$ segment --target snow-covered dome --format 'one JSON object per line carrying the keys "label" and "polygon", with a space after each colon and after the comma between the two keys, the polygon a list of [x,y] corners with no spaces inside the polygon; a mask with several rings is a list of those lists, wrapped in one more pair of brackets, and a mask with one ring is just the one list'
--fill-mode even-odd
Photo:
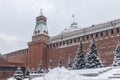
{"label": "snow-covered dome", "polygon": [[62,33],[66,32],[70,32],[75,30],[79,30],[81,28],[79,28],[77,23],[73,22],[75,23],[72,23],[69,27],[65,28],[63,32]]}
{"label": "snow-covered dome", "polygon": [[75,20],[75,16],[73,15],[72,14],[73,20],[72,24],[68,27],[66,27],[62,33],[70,32],[75,30],[79,30],[80,29],[77,22]]}

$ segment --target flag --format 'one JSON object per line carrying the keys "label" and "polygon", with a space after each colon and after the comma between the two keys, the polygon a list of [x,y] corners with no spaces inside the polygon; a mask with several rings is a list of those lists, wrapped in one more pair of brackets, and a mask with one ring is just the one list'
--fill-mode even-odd
{"label": "flag", "polygon": [[74,17],[74,14],[71,16]]}

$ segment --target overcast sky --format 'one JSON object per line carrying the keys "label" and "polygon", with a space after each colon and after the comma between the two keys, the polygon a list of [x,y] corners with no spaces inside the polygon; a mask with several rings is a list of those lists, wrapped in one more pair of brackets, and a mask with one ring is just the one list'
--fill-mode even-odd
{"label": "overcast sky", "polygon": [[41,7],[44,13],[44,14],[47,18],[48,19],[47,24],[50,36],[56,35],[63,31],[63,30],[71,24],[72,20],[72,14],[74,14],[77,21],[81,28],[87,27],[93,24],[97,24],[102,23],[116,19],[120,19],[120,0],[0,0],[0,53],[2,53],[2,54],[18,50],[22,49],[27,48],[27,42],[31,41],[31,36],[32,36],[35,25],[35,20],[36,16],[38,16],[40,12]]}

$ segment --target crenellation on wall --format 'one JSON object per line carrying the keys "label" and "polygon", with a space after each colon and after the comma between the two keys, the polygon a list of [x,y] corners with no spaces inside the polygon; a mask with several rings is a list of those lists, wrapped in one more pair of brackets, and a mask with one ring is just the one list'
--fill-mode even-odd
{"label": "crenellation on wall", "polygon": [[[7,57],[7,62],[11,63],[16,63],[21,64],[21,63],[26,65],[23,66],[27,66],[28,62],[27,58],[28,60],[28,49],[23,49],[21,50],[20,50],[6,54],[5,54]],[[8,64],[9,63],[7,63],[7,64]]]}
{"label": "crenellation on wall", "polygon": [[[82,36],[76,37],[72,39],[61,41],[53,43],[49,43],[48,46],[48,48],[52,47],[59,47],[64,45],[68,45],[71,44],[71,45],[79,42],[80,38],[85,42],[87,42],[93,38],[97,39],[95,40],[103,39],[107,39],[112,36],[115,37],[116,35],[119,36],[120,28],[119,26],[118,28],[114,28],[109,30],[104,31],[92,34],[90,34]],[[113,31],[113,33],[110,32]],[[78,38],[79,38],[79,39],[78,40]],[[70,42],[70,40],[71,40],[71,41]],[[57,45],[58,46],[56,46],[56,45]]]}
{"label": "crenellation on wall", "polygon": [[12,56],[14,56],[24,54],[28,54],[28,49],[24,49],[20,50],[12,52],[5,54],[7,57]]}

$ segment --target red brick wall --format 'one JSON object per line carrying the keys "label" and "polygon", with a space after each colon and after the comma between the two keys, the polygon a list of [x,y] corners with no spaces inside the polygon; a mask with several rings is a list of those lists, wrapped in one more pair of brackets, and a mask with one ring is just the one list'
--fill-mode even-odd
{"label": "red brick wall", "polygon": [[[114,33],[112,34],[111,35],[111,30],[108,31],[108,35],[106,35],[105,31],[103,31],[103,35],[101,38],[100,33],[98,33],[98,37],[96,37],[96,34],[93,34],[94,39],[95,37],[97,49],[100,56],[102,62],[104,66],[110,66],[113,62],[115,50],[115,48],[118,43],[119,41],[120,43],[120,33],[117,33],[115,28],[114,30],[113,28]],[[69,54],[72,54],[72,59],[74,59],[74,57],[75,57],[78,46],[78,45],[71,46],[62,48],[58,48],[58,46],[55,46],[54,48],[53,43],[51,48],[50,46],[47,50],[47,54],[46,52],[47,56],[45,57],[47,57],[46,62],[46,67],[48,67],[50,57],[53,61],[53,65],[55,68],[58,64],[59,57],[61,56],[63,61],[63,65],[66,66],[67,64]],[[84,39],[83,44],[84,55],[85,54],[87,53],[89,49],[89,45],[91,41],[91,38],[87,39],[85,35]],[[89,37],[91,36],[89,35],[88,35]],[[76,42],[79,43],[79,42],[80,41]]]}
{"label": "red brick wall", "polygon": [[26,64],[27,67],[28,62],[27,64],[28,60],[27,61],[28,57],[28,54],[26,53],[22,53],[20,54],[12,55],[8,57],[8,62],[17,63],[21,63]]}
{"label": "red brick wall", "polygon": [[[37,69],[38,65],[40,62],[41,60],[44,64],[44,66],[48,67],[50,57],[52,60],[53,58],[53,65],[54,67],[58,65],[58,60],[60,56],[62,57],[63,61],[63,65],[66,66],[67,64],[67,62],[69,54],[72,54],[72,59],[74,59],[74,57],[75,57],[78,46],[78,45],[75,45],[67,47],[62,48],[58,48],[59,44],[59,42],[53,44],[52,42],[51,46],[52,45],[51,47],[49,43],[47,46],[49,48],[46,48],[46,45],[43,41],[43,43],[38,41],[38,42],[36,41],[34,42],[30,42],[28,46],[29,46],[27,54],[22,52],[20,53],[22,54],[18,54],[14,55],[14,54],[8,57],[8,61],[10,62],[25,63],[25,64],[29,63],[29,65],[32,69],[33,68]],[[95,38],[96,42],[96,44],[98,51],[99,54],[102,62],[103,62],[105,66],[108,66],[112,64],[114,56],[115,48],[117,43],[120,42],[120,32],[118,32],[117,31],[115,27],[113,30],[113,34],[111,34],[111,30],[108,30],[108,35],[106,35],[106,31],[102,31],[103,35],[104,36],[101,36],[101,32],[98,32],[98,36],[96,38],[96,33],[93,34],[93,37]],[[89,34],[84,36],[83,44],[84,54],[86,54],[87,53],[89,49],[89,45],[91,41],[92,37],[91,36],[92,34]],[[79,39],[78,41],[79,38],[77,38],[75,42],[75,39],[73,39],[72,38],[72,43],[70,43],[71,41],[69,39],[68,42],[70,42],[67,44],[69,45],[76,43],[80,44],[79,43]],[[62,43],[64,42],[60,42],[63,44],[60,45],[66,45]],[[87,35],[89,38],[90,39],[87,39]],[[83,40],[83,37],[79,37],[82,38]],[[118,30],[120,31],[120,29]],[[18,53],[17,51],[16,53]],[[66,41],[65,42],[66,44]]]}
{"label": "red brick wall", "polygon": [[27,64],[18,63],[12,62],[0,62],[0,66],[10,66],[8,67],[12,66],[16,67],[14,66],[18,67],[17,66],[23,67]]}
{"label": "red brick wall", "polygon": [[41,42],[33,42],[29,43],[29,49],[28,62],[29,67],[32,68],[37,69],[39,64],[40,64],[40,62],[46,63],[45,62],[45,57],[46,59],[45,54],[46,53],[45,50],[46,46],[45,43],[40,41]]}
{"label": "red brick wall", "polygon": [[13,76],[14,72],[15,71],[0,71],[0,80],[4,80],[8,79],[8,78]]}

